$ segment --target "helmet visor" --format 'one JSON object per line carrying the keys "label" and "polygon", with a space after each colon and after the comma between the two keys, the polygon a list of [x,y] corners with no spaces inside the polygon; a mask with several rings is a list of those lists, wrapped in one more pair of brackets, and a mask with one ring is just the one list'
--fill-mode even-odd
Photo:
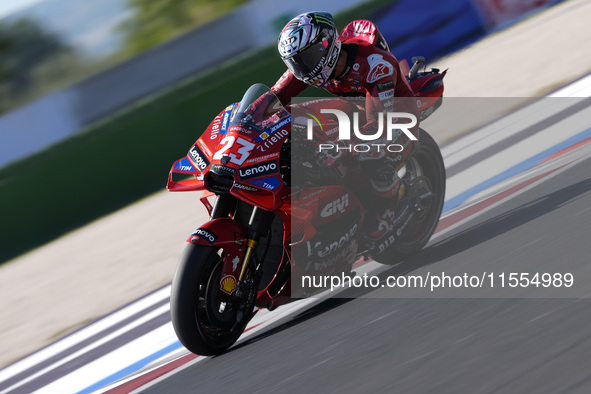
{"label": "helmet visor", "polygon": [[322,71],[324,64],[326,61],[325,57],[328,51],[328,40],[323,40],[314,44],[313,44],[291,57],[284,60],[286,64],[295,77],[299,79],[305,79],[312,78]]}

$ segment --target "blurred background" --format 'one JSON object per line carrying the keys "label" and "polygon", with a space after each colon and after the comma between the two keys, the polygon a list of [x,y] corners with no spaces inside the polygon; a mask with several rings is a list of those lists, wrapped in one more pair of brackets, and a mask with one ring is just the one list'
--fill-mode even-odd
{"label": "blurred background", "polygon": [[164,188],[169,168],[173,161],[181,157],[213,117],[230,102],[238,101],[246,88],[256,82],[272,85],[285,69],[275,49],[276,38],[286,22],[299,13],[311,10],[327,10],[334,14],[339,30],[353,19],[369,19],[375,22],[387,40],[393,53],[400,59],[422,54],[430,63],[562,0],[425,0],[419,3],[409,0],[309,0],[287,1],[261,0],[108,0],[85,2],[73,0],[3,0],[0,4],[0,220],[0,264],[32,248],[52,240],[99,217]]}

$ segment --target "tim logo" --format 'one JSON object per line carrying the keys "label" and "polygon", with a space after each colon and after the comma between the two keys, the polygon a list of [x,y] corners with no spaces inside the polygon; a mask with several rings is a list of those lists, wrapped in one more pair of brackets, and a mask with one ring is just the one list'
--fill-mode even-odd
{"label": "tim logo", "polygon": [[328,217],[338,213],[344,213],[349,204],[348,193],[336,200],[330,203],[325,206],[320,215],[322,217]]}

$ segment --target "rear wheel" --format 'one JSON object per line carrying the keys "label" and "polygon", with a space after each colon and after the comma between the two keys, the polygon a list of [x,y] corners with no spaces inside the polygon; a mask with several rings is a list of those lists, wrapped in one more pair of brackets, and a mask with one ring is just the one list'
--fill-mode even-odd
{"label": "rear wheel", "polygon": [[426,131],[421,130],[418,145],[413,153],[405,162],[407,173],[404,178],[408,188],[407,195],[410,200],[411,208],[414,212],[413,217],[408,227],[399,235],[395,235],[395,242],[381,252],[371,255],[375,260],[383,264],[394,264],[400,261],[405,257],[421,250],[432,236],[437,226],[443,206],[445,195],[445,184],[446,178],[445,169],[441,153],[437,144]]}
{"label": "rear wheel", "polygon": [[243,332],[253,312],[253,305],[243,305],[241,310],[239,301],[233,300],[231,296],[219,291],[223,260],[218,253],[221,249],[201,245],[187,244],[184,252],[180,259],[172,282],[171,297],[171,316],[174,329],[181,343],[191,352],[201,355],[213,355],[221,353],[233,345]]}

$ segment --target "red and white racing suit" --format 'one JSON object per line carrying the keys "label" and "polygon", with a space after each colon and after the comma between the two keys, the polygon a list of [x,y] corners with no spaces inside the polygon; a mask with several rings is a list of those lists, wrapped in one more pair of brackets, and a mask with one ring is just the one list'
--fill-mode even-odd
{"label": "red and white racing suit", "polygon": [[[323,88],[335,96],[348,96],[365,97],[367,122],[360,131],[369,130],[373,127],[377,127],[377,113],[394,111],[412,113],[418,118],[418,111],[414,100],[397,100],[393,98],[408,97],[414,97],[414,93],[401,70],[397,59],[392,53],[381,49],[372,43],[357,37],[351,31],[344,30],[340,37],[342,44],[341,50],[347,53],[347,61],[344,71],[339,75],[333,77]],[[272,89],[284,106],[289,104],[290,100],[304,91],[309,85],[297,79],[288,69],[274,85]],[[394,141],[386,141],[392,144],[399,144],[405,147],[401,153],[385,153],[393,162],[399,168],[414,148],[416,142],[411,140],[405,135],[399,134]],[[384,157],[384,153],[373,153],[360,155],[360,160]],[[395,183],[392,190],[375,192],[385,198],[397,191],[398,183]],[[409,130],[418,138],[418,125]],[[370,21],[355,21],[351,25],[358,22],[365,22],[375,28]],[[374,134],[370,131],[366,134]]]}

